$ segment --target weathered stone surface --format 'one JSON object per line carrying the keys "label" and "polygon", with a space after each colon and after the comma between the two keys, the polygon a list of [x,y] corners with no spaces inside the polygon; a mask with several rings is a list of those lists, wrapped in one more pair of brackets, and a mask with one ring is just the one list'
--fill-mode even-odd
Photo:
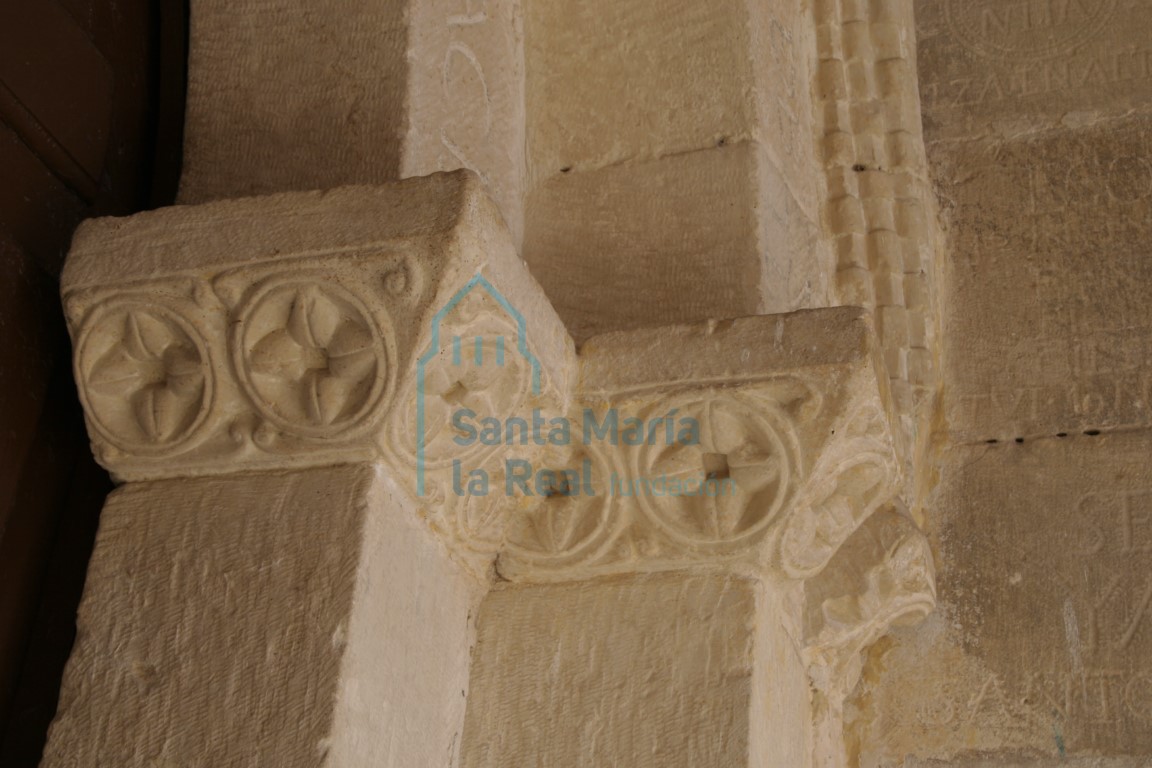
{"label": "weathered stone surface", "polygon": [[1147,240],[1152,231],[1152,123],[1144,116],[1105,121],[1094,126],[1029,135],[1011,142],[952,142],[933,145],[932,153],[943,196],[949,203],[949,248],[945,310],[947,380],[946,416],[951,437],[966,442],[1069,433],[1094,429],[1149,425],[1152,420],[1152,363],[1146,354],[1152,341],[1152,304],[1148,301],[1152,272]]}
{"label": "weathered stone surface", "polygon": [[909,445],[906,500],[916,508],[927,477],[922,460],[930,440],[940,384],[936,282],[938,278],[937,255],[940,244],[935,202],[929,183],[916,72],[916,39],[912,0],[861,2],[854,0],[820,0],[814,4],[817,50],[814,88],[821,161],[827,184],[823,233],[833,241],[836,257],[835,288],[838,303],[865,307],[875,314],[886,369],[897,408],[904,442]]}
{"label": "weathered stone surface", "polygon": [[803,663],[784,630],[779,605],[773,606],[757,581],[720,574],[668,574],[545,586],[511,586],[493,590],[482,605],[461,765],[465,768],[493,768],[516,765],[626,765],[638,767],[757,766],[780,768],[804,765],[808,737],[803,715],[808,705]]}
{"label": "weathered stone surface", "polygon": [[1045,438],[1018,444],[956,447],[944,455],[941,481],[933,499],[935,540],[939,555],[940,612],[920,631],[896,633],[897,642],[880,645],[856,702],[857,727],[864,733],[861,766],[903,765],[905,755],[952,760],[981,750],[1002,755],[1009,766],[1013,752],[1055,760],[1064,755],[1146,756],[1152,752],[1152,498],[1152,476],[1147,468],[1152,439],[1144,432],[1093,437]]}
{"label": "weathered stone surface", "polygon": [[78,636],[43,766],[196,764],[242,766],[273,765],[440,765],[451,759],[463,720],[473,613],[482,592],[480,583],[451,561],[447,552],[419,521],[397,486],[372,466],[350,466],[294,472],[130,484],[112,495],[105,509],[78,621]]}
{"label": "weathered stone surface", "polygon": [[[416,380],[432,343],[438,360],[450,356],[455,335],[508,337],[509,359],[519,341],[535,355],[540,391],[525,391],[532,372],[511,363],[484,387],[510,398],[509,407],[563,403],[575,355],[571,339],[517,254],[504,224],[476,176],[462,170],[375,188],[355,187],[168,208],[127,218],[91,220],[78,233],[61,283],[76,348],[76,375],[98,458],[122,479],[136,479],[389,457],[415,470]],[[435,401],[452,383],[430,373],[426,394]],[[515,296],[515,307],[500,306],[500,291]],[[407,435],[402,441],[384,439],[397,430]]]}
{"label": "weathered stone surface", "polygon": [[430,2],[364,2],[348,0],[303,3],[286,0],[255,4],[202,0],[192,4],[188,100],[181,201],[188,203],[276,192],[332,188],[352,184],[374,184],[466,166],[481,174],[517,237],[520,230],[524,140],[522,38],[518,0],[434,0]]}
{"label": "weathered stone surface", "polygon": [[1149,448],[1152,317],[1147,238],[1152,185],[1144,44],[1151,21],[1147,4],[1122,2],[931,2],[917,1],[927,149],[947,231],[941,285],[943,408],[937,436],[939,485],[927,503],[940,572],[940,612],[915,632],[898,631],[877,646],[849,711],[861,768],[900,766],[1146,766],[1152,754],[1152,669],[1152,538],[1144,540],[1152,510],[1147,459]]}
{"label": "weathered stone surface", "polygon": [[1152,22],[1152,7],[1139,0],[915,0],[920,51],[920,70],[926,127],[933,137],[946,138],[998,135],[1006,138],[1024,131],[1074,125],[1104,115],[1120,115],[1132,109],[1145,107],[1152,96],[1152,50],[1146,33]]}
{"label": "weathered stone surface", "polygon": [[1047,768],[1056,764],[1060,768],[1146,768],[1148,762],[1142,758],[1063,758],[1054,764],[1051,759],[1032,759],[1024,758],[1016,759],[1009,756],[990,757],[974,758],[955,761],[927,760],[911,758],[904,764],[903,768]]}
{"label": "weathered stone surface", "polygon": [[[667,425],[632,442],[609,435],[599,440],[585,425],[554,468],[576,472],[587,464],[591,493],[555,494],[519,514],[510,525],[508,544],[496,566],[503,577],[517,581],[566,580],[604,575],[718,564],[802,580],[819,574],[854,532],[897,494],[903,477],[891,425],[891,408],[868,317],[858,308],[830,308],[773,316],[618,332],[594,338],[581,349],[579,383],[568,419],[579,425],[613,422]],[[700,433],[686,443],[665,438],[665,429],[678,430],[687,418]],[[669,490],[670,482],[697,483],[693,491]]]}
{"label": "weathered stone surface", "polygon": [[528,154],[525,257],[579,341],[599,332],[656,324],[828,305],[831,295],[832,253],[820,236],[821,190],[811,135],[814,112],[807,84],[814,33],[798,3],[759,5],[733,0],[702,6],[696,3],[599,0],[591,3],[536,3],[526,6],[526,87]]}

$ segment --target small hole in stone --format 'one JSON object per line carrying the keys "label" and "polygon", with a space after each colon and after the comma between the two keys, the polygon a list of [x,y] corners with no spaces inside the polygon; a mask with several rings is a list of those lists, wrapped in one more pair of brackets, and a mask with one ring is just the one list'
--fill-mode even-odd
{"label": "small hole in stone", "polygon": [[704,471],[707,480],[722,480],[730,477],[730,469],[726,455],[717,453],[708,453],[703,456]]}
{"label": "small hole in stone", "polygon": [[863,164],[857,164],[853,165],[852,170],[856,172],[863,172],[867,170],[867,167]]}
{"label": "small hole in stone", "polygon": [[728,141],[726,137],[722,137],[718,139],[717,144],[718,147],[722,147],[727,145]]}
{"label": "small hole in stone", "polygon": [[572,166],[565,166],[560,169],[561,174],[562,173],[568,173],[572,170]]}
{"label": "small hole in stone", "polygon": [[569,497],[574,495],[573,490],[570,486],[567,475],[562,473],[561,475],[555,478],[554,482],[550,483],[545,494],[545,498],[552,499],[559,497]]}
{"label": "small hole in stone", "polygon": [[1059,438],[1066,438],[1069,434],[1065,432],[1061,432],[1056,435]]}
{"label": "small hole in stone", "polygon": [[996,439],[989,439],[985,442],[991,445],[995,444],[998,444],[999,441]]}
{"label": "small hole in stone", "polygon": [[1024,443],[1024,439],[1025,438],[1019,437],[1014,440],[1018,444],[1022,444]]}
{"label": "small hole in stone", "polygon": [[1101,434],[1101,431],[1093,429],[1094,430],[1087,430],[1083,433],[1088,436],[1097,436]]}

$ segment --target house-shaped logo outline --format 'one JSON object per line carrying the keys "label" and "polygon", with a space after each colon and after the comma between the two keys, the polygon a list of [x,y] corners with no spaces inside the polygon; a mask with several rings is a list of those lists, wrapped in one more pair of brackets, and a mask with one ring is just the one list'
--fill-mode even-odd
{"label": "house-shaped logo outline", "polygon": [[[431,325],[432,334],[428,350],[417,361],[417,496],[425,496],[425,372],[427,363],[440,354],[440,333],[443,320],[472,290],[478,287],[486,291],[508,314],[515,321],[517,332],[517,347],[521,355],[530,363],[532,372],[532,395],[539,395],[541,390],[541,367],[538,359],[530,351],[527,341],[526,319],[482,274],[476,273],[433,317]],[[459,337],[454,337],[454,364],[459,364]],[[482,364],[478,338],[476,362]],[[497,360],[497,365],[503,365],[502,358]]]}

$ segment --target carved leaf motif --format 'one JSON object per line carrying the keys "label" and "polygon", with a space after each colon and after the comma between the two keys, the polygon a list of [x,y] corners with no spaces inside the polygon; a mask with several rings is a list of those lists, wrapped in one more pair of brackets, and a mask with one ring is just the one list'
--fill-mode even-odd
{"label": "carved leaf motif", "polygon": [[890,495],[895,468],[889,458],[880,454],[861,452],[829,472],[818,474],[808,490],[809,501],[798,508],[789,520],[781,541],[784,566],[790,575],[797,578],[811,575],[819,571],[841,545]]}

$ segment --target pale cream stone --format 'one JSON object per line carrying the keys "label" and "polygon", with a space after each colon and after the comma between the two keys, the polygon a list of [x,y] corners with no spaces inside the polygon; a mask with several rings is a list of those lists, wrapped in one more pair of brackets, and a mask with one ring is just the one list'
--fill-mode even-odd
{"label": "pale cream stone", "polygon": [[918,2],[919,53],[927,147],[947,235],[940,289],[943,396],[934,461],[940,484],[928,501],[932,536],[940,567],[941,612],[917,632],[898,631],[877,646],[856,697],[847,706],[862,766],[1145,766],[1151,754],[1149,716],[1149,561],[1140,539],[1148,513],[1149,331],[1147,235],[1152,183],[1144,48],[1150,20],[1147,4],[1122,2]]}
{"label": "pale cream stone", "polygon": [[332,188],[352,184],[373,184],[464,167],[477,171],[497,201],[517,240],[520,234],[524,133],[522,32],[518,0],[426,0],[407,2],[365,2],[342,0],[308,3],[285,0],[259,4],[199,0],[192,4],[188,95],[181,202],[189,203],[275,192]]}
{"label": "pale cream stone", "polygon": [[525,5],[528,171],[524,255],[578,341],[600,332],[650,325],[828,305],[831,295],[832,254],[819,233],[821,191],[811,135],[814,115],[808,87],[813,31],[800,3],[758,4],[735,0],[713,3],[598,0],[590,3],[543,2]]}
{"label": "pale cream stone", "polygon": [[805,764],[808,735],[802,713],[808,708],[803,664],[782,623],[783,615],[757,580],[718,573],[675,573],[543,586],[504,586],[489,593],[480,612],[472,688],[464,734],[461,768],[516,766],[628,765],[637,768],[716,766],[800,767]]}
{"label": "pale cream stone", "polygon": [[[487,333],[482,315],[506,315],[497,322],[510,334],[509,351],[522,336],[515,319],[481,286],[458,311],[437,320],[438,313],[479,274],[495,289],[515,297],[515,311],[523,319],[524,343],[537,354],[541,378],[540,397],[564,402],[574,345],[518,256],[498,213],[475,176],[460,172],[376,188],[348,188],[168,208],[123,219],[89,220],[78,233],[63,278],[63,292],[76,345],[76,373],[98,457],[123,480],[264,467],[368,459],[404,450],[384,435],[414,421],[417,358],[428,349],[438,322],[469,325],[476,334]],[[504,372],[508,397],[523,398],[525,371],[510,365]]]}
{"label": "pale cream stone", "polygon": [[906,497],[917,511],[930,480],[925,461],[940,383],[938,374],[937,253],[941,245],[922,132],[912,0],[819,0],[815,5],[817,59],[814,88],[817,98],[817,123],[827,187],[824,233],[833,240],[836,256],[836,296],[840,302],[869,308],[874,314],[904,442],[909,446]]}
{"label": "pale cream stone", "polygon": [[[574,348],[563,326],[518,256],[499,214],[474,175],[463,171],[373,188],[355,187],[168,208],[123,219],[90,220],[78,233],[63,278],[64,299],[75,344],[75,371],[97,458],[119,478],[133,480],[382,459],[433,525],[483,571],[501,544],[506,514],[498,514],[493,503],[451,495],[451,459],[464,457],[447,432],[451,408],[471,405],[485,415],[565,411],[574,375]],[[477,339],[491,357],[506,342],[507,366],[471,364]],[[466,456],[479,467],[502,463],[504,457],[492,450]],[[467,338],[467,359],[455,364],[453,345]],[[414,435],[423,413],[428,444],[420,446]]]}
{"label": "pale cream stone", "polygon": [[1006,138],[1031,130],[1049,129],[1146,108],[1152,92],[1152,49],[1146,32],[1152,23],[1152,10],[1146,3],[1121,0],[1033,0],[1029,2],[970,2],[966,0],[915,0],[917,23],[922,40],[921,69],[925,124],[933,135],[943,139],[995,135]]}
{"label": "pale cream stone", "polygon": [[[819,574],[851,533],[900,490],[902,476],[889,425],[889,406],[866,315],[856,308],[838,308],[609,334],[592,339],[582,348],[579,387],[569,421],[622,424],[626,419],[692,419],[699,427],[698,443],[687,445],[666,438],[664,428],[638,446],[607,438],[578,443],[556,468],[575,470],[591,462],[595,495],[552,496],[523,514],[511,529],[508,548],[496,566],[505,579],[534,581],[674,568],[706,563],[766,569],[800,580]],[[731,481],[708,498],[635,489],[635,482],[664,477]]]}
{"label": "pale cream stone", "polygon": [[[175,581],[164,553],[193,550],[221,560],[225,571],[247,554],[233,545],[259,536],[216,519],[243,511],[272,492],[274,504],[250,511],[260,527],[299,514],[305,522],[282,532],[285,556],[257,551],[276,568],[298,569],[301,574],[333,572],[336,585],[302,583],[296,569],[284,590],[346,597],[326,605],[339,619],[304,623],[299,631],[334,638],[327,667],[314,668],[314,653],[297,642],[281,662],[280,677],[293,680],[262,687],[288,710],[305,706],[317,719],[306,740],[282,744],[283,757],[259,744],[224,740],[210,754],[218,761],[303,760],[302,742],[335,765],[426,764],[434,758],[455,763],[460,708],[472,687],[463,765],[563,760],[572,750],[523,728],[505,737],[492,722],[522,722],[541,707],[503,668],[505,633],[517,635],[521,620],[491,597],[495,618],[485,651],[496,655],[461,679],[469,663],[469,621],[493,575],[543,600],[524,622],[563,623],[573,639],[605,640],[597,629],[616,598],[602,596],[604,576],[642,586],[621,601],[645,607],[627,644],[645,642],[664,622],[682,623],[684,639],[653,658],[673,673],[692,673],[676,685],[635,689],[681,717],[705,715],[715,701],[716,729],[684,730],[683,719],[654,723],[649,741],[684,733],[695,743],[672,760],[847,768],[842,705],[861,673],[861,653],[894,625],[922,617],[935,603],[933,565],[923,536],[895,499],[905,485],[900,432],[894,429],[889,380],[868,314],[857,307],[615,332],[588,341],[577,358],[569,334],[518,256],[494,205],[468,171],[407,181],[181,207],[89,224],[79,234],[64,277],[64,298],[76,344],[76,374],[98,456],[123,478],[133,481],[116,499],[134,500],[123,512],[113,500],[107,520],[160,519],[142,532],[106,527],[85,606],[143,644],[158,669],[179,658],[173,690],[153,711],[111,684],[65,707],[53,734],[53,754],[167,760],[172,722],[190,723],[187,751],[195,753],[214,725],[182,709],[269,660],[261,631],[298,619],[271,605],[253,624],[227,615],[231,600],[253,603],[279,588],[258,581],[210,591],[200,625],[144,609],[168,598]],[[701,425],[698,442],[573,442],[572,446],[467,446],[455,440],[451,413],[464,405],[504,418],[538,413],[577,421],[615,411],[652,423],[677,412]],[[498,473],[512,458],[558,470],[594,466],[602,481],[621,469],[623,478],[685,475],[728,482],[726,497],[461,491],[454,463]],[[714,644],[659,598],[703,585],[698,609],[716,604],[732,583],[735,602],[715,621],[744,683],[725,675],[702,688],[691,675],[712,675],[678,655]],[[106,633],[81,642],[67,684],[82,689],[120,640]],[[318,536],[325,489],[349,493],[347,526]],[[650,759],[635,753],[634,724],[621,719],[603,748],[621,762]],[[143,608],[113,592],[125,559],[156,556],[130,585]],[[580,685],[558,693],[546,705],[597,707]],[[232,629],[258,638],[225,655],[219,643]],[[575,669],[593,662],[579,643],[558,664]],[[580,596],[568,607],[551,585],[569,582]],[[606,670],[636,668],[630,650],[611,659]],[[101,729],[91,711],[116,712],[116,729]],[[617,719],[632,715],[627,696],[615,704]],[[444,690],[461,691],[461,701],[444,709]],[[704,711],[676,692],[703,694]],[[495,349],[510,359],[484,369]],[[183,654],[179,643],[197,644],[203,655]],[[456,359],[474,349],[475,367]]]}
{"label": "pale cream stone", "polygon": [[[640,417],[646,425],[679,415],[700,424],[699,444],[671,445],[662,435],[637,446],[602,440],[576,446],[556,471],[585,472],[593,493],[554,494],[514,519],[496,571],[517,585],[557,583],[556,587],[508,588],[488,597],[482,624],[465,740],[465,766],[540,763],[562,765],[590,729],[599,735],[578,754],[593,764],[847,766],[841,703],[859,680],[863,652],[894,624],[919,621],[935,604],[933,561],[925,539],[911,520],[891,506],[903,482],[888,415],[887,382],[865,313],[854,307],[612,333],[591,339],[581,350],[579,386],[569,420]],[[716,686],[738,674],[713,672],[713,684],[674,677],[729,651],[707,650],[713,630],[732,641],[753,682],[751,693]],[[711,610],[693,623],[677,617],[681,607],[695,604],[699,587],[742,595],[731,609],[716,607],[721,598],[699,597]],[[660,478],[706,478],[722,492],[693,494],[659,490]],[[554,652],[546,645],[509,679],[496,673],[539,637],[559,638]],[[688,728],[680,718],[690,715],[711,726]],[[528,721],[529,729],[510,729],[500,723]],[[671,681],[643,670],[669,670]],[[632,573],[663,574],[662,578],[637,579]]]}
{"label": "pale cream stone", "polygon": [[1002,750],[1007,754],[1133,756],[1132,765],[1146,765],[1152,729],[1152,586],[1147,565],[1152,554],[1152,484],[1146,463],[1152,443],[1146,433],[1095,437],[1047,438],[1016,445],[957,447],[945,454],[942,479],[933,501],[935,540],[939,551],[941,618],[930,620],[930,631],[898,634],[899,642],[875,656],[874,673],[860,691],[858,725],[867,735],[861,765],[882,765],[907,755],[956,760],[942,765],[967,765],[968,752]]}
{"label": "pale cream stone", "polygon": [[945,360],[951,393],[945,402],[950,433],[959,442],[1005,441],[1097,429],[1152,425],[1152,362],[1147,354],[1152,337],[1152,303],[1148,302],[1152,263],[1146,256],[1152,210],[1152,123],[1146,115],[1114,120],[1088,127],[1026,136],[1010,143],[954,142],[934,146],[933,154],[945,193],[953,202],[945,325],[950,342]]}
{"label": "pale cream stone", "polygon": [[435,765],[451,759],[462,727],[474,614],[482,584],[450,559],[446,550],[417,519],[407,498],[378,468],[359,466],[129,484],[112,495],[105,509],[78,619],[78,635],[42,766],[256,765]]}

